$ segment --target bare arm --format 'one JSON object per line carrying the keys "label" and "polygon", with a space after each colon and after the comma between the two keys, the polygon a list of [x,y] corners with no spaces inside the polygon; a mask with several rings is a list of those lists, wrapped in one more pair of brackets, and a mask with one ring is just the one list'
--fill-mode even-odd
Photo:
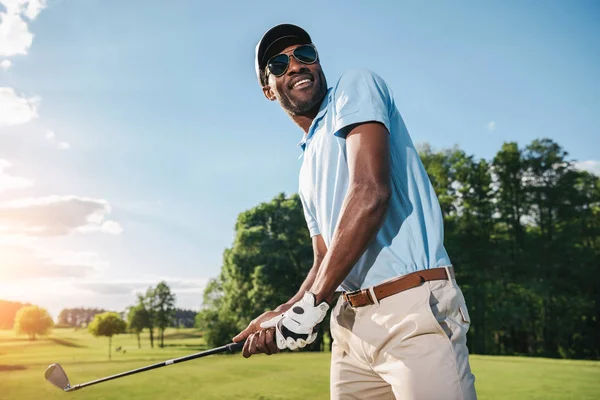
{"label": "bare arm", "polygon": [[350,178],[349,188],[343,204],[341,216],[330,246],[318,269],[310,291],[315,294],[317,303],[326,301],[330,303],[335,291],[374,238],[382,223],[386,214],[390,196],[389,147],[389,134],[384,125],[377,123],[364,123],[352,128],[346,138],[346,145]]}
{"label": "bare arm", "polygon": [[306,289],[315,294],[317,302],[326,301],[331,303],[335,290],[347,275],[358,259],[362,255],[380,227],[386,213],[390,195],[389,180],[389,134],[384,126],[378,123],[366,123],[354,127],[346,137],[346,144],[350,178],[350,185],[344,202],[340,219],[331,244],[327,250],[321,235],[313,237],[314,261],[313,266],[296,295],[287,302],[276,309],[263,314],[250,323],[248,327],[234,338],[235,342],[247,339],[243,352],[244,357],[249,357],[253,354],[261,353],[272,354],[278,351],[274,338],[274,329],[261,330],[260,324],[288,310],[294,303],[302,298]]}

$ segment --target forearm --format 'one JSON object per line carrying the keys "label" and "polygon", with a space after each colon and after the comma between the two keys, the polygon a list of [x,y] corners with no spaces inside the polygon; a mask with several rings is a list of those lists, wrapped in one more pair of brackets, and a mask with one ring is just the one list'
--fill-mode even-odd
{"label": "forearm", "polygon": [[387,187],[374,187],[370,185],[353,185],[348,191],[341,214],[339,223],[328,251],[317,271],[315,278],[310,290],[316,297],[317,303],[324,301],[330,302],[337,288],[348,274],[375,236],[381,226],[386,214],[390,195]]}

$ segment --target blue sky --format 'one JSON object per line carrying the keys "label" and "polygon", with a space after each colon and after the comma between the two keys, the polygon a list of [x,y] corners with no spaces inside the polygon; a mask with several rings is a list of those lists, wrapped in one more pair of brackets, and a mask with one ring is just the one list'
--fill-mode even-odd
{"label": "blue sky", "polygon": [[4,37],[0,37],[0,251],[0,298],[37,302],[55,313],[65,306],[94,306],[121,309],[134,301],[134,292],[166,278],[174,287],[181,307],[198,308],[204,282],[219,273],[223,250],[232,243],[237,214],[279,194],[296,192],[301,132],[277,105],[264,99],[254,74],[254,48],[263,32],[278,22],[297,23],[309,31],[319,50],[326,77],[331,85],[346,68],[367,67],[387,80],[414,141],[439,149],[457,145],[474,156],[490,159],[505,141],[516,141],[523,146],[540,137],[549,137],[560,143],[581,166],[600,173],[600,45],[600,7],[596,1],[412,2],[307,2],[283,5],[245,2],[155,1],[61,0],[0,0]]}

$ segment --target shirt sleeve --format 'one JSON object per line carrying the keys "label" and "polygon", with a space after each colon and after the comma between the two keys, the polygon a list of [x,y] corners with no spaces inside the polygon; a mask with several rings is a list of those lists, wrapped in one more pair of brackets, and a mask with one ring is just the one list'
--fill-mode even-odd
{"label": "shirt sleeve", "polygon": [[383,79],[376,74],[368,70],[349,70],[341,77],[335,89],[334,99],[335,121],[334,129],[335,135],[343,138],[347,135],[349,126],[367,122],[377,122],[382,123],[390,133],[390,115],[394,108],[393,97],[391,90]]}
{"label": "shirt sleeve", "polygon": [[299,194],[301,201],[302,205],[305,219],[310,233],[310,237],[312,237],[320,234],[320,230],[316,219],[313,213],[306,203],[304,198],[301,193]]}

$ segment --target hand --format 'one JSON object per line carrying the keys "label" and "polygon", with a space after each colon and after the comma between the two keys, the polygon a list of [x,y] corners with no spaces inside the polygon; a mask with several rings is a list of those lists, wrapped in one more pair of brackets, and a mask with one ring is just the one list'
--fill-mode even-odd
{"label": "hand", "polygon": [[242,350],[242,354],[244,358],[248,358],[255,354],[264,354],[269,355],[278,353],[280,351],[275,341],[275,328],[269,329],[262,329],[251,334],[247,339]]}
{"label": "hand", "polygon": [[278,317],[293,305],[280,305],[275,311],[268,311],[255,318],[246,328],[233,338],[233,342],[237,342],[246,341],[241,355],[248,359],[251,355],[263,353],[270,355],[280,351],[274,341],[275,333],[275,328],[265,330],[260,327],[261,323],[270,320],[275,317]]}
{"label": "hand", "polygon": [[260,325],[263,329],[275,328],[277,346],[280,350],[287,348],[291,350],[302,348],[311,343],[316,339],[318,333],[314,328],[323,320],[330,306],[325,302],[315,305],[316,300],[314,294],[306,292],[302,299],[296,303],[283,314],[276,316]]}

